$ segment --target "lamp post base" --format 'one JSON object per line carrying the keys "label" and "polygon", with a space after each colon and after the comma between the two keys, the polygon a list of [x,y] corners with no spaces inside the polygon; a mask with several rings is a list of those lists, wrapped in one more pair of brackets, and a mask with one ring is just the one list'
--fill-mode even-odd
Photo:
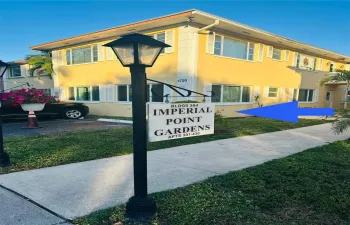
{"label": "lamp post base", "polygon": [[0,154],[0,167],[7,167],[11,165],[10,160],[10,158],[8,154],[9,153],[3,152],[1,153]]}
{"label": "lamp post base", "polygon": [[126,205],[126,217],[130,220],[139,222],[152,220],[155,217],[156,213],[156,203],[153,199],[149,197],[141,198],[134,196],[129,199],[129,200]]}

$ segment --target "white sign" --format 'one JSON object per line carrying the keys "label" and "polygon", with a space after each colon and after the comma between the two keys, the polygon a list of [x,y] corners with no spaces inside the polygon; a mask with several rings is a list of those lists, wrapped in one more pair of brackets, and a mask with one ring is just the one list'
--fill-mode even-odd
{"label": "white sign", "polygon": [[175,104],[149,104],[148,119],[148,138],[150,142],[190,137],[210,134],[214,134],[214,119],[215,107],[213,104],[201,103],[179,103]]}

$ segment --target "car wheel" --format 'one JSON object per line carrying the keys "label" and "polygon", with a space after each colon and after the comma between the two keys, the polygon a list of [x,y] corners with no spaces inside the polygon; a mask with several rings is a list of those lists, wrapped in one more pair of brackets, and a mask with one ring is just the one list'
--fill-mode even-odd
{"label": "car wheel", "polygon": [[70,119],[80,119],[78,118],[82,117],[82,112],[78,109],[67,109],[66,111],[65,109],[64,116],[65,118]]}

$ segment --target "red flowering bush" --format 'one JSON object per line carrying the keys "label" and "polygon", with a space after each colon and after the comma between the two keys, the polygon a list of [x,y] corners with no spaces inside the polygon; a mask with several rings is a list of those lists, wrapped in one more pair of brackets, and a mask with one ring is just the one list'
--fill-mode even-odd
{"label": "red flowering bush", "polygon": [[11,91],[7,93],[3,93],[1,96],[1,100],[7,101],[14,106],[17,106],[21,104],[40,103],[55,103],[60,101],[56,97],[50,96],[46,93],[41,90],[37,90],[36,88],[26,89],[22,88],[24,89],[13,91]]}

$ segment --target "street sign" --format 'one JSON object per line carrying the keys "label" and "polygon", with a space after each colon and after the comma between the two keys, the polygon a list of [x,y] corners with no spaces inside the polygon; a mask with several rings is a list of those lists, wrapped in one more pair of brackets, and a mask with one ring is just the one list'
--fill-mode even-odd
{"label": "street sign", "polygon": [[203,103],[178,103],[174,104],[149,104],[148,117],[148,140],[151,142],[197,136],[210,134],[214,134],[214,121],[215,107],[213,104]]}

